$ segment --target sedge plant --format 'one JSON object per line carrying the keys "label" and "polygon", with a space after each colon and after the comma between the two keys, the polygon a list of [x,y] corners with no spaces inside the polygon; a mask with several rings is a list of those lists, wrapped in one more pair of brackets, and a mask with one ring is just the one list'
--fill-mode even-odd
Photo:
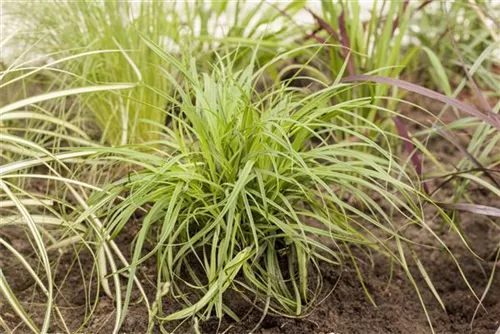
{"label": "sedge plant", "polygon": [[[500,228],[498,221],[500,214],[498,207],[500,200],[500,175],[499,171],[500,155],[499,145],[500,137],[500,110],[498,76],[492,69],[499,66],[497,53],[499,42],[495,42],[495,31],[485,35],[491,37],[490,43],[479,42],[463,45],[463,38],[479,38],[474,36],[477,31],[473,29],[464,36],[464,30],[451,28],[444,40],[448,40],[448,47],[452,49],[456,60],[451,64],[453,76],[457,77],[457,72],[464,72],[463,76],[451,96],[470,94],[475,98],[476,104],[487,117],[480,120],[474,117],[457,117],[457,120],[447,123],[443,123],[415,134],[416,138],[425,136],[426,140],[433,136],[440,136],[454,146],[459,153],[456,163],[451,166],[447,166],[434,159],[435,171],[429,173],[429,177],[435,177],[440,181],[433,193],[433,197],[442,198],[440,191],[444,188],[451,189],[451,195],[448,203],[441,205],[453,212],[454,220],[460,225],[464,220],[460,212],[465,212],[483,216],[490,224],[492,231],[498,232]],[[495,264],[489,271],[482,263],[477,263],[482,270],[489,273],[489,280],[482,293],[481,302],[485,298],[491,289],[496,272]],[[467,21],[469,25],[482,16],[481,7],[476,7],[472,13],[463,10],[461,19]],[[485,249],[487,258],[497,263],[500,257],[500,243],[490,249]],[[471,326],[480,308],[479,304],[471,320]],[[466,143],[458,138],[458,133],[467,138]],[[439,113],[439,117],[450,110],[446,107]],[[481,191],[482,196],[476,195],[477,190]],[[451,67],[445,61],[444,66]],[[468,47],[475,45],[475,50]],[[481,20],[482,25],[487,23]],[[476,1],[471,1],[473,6]],[[452,10],[457,8],[452,6]]]}
{"label": "sedge plant", "polygon": [[[134,87],[135,83],[80,87],[76,88],[44,91],[44,86],[37,87],[40,92],[25,88],[34,84],[32,77],[42,74],[49,76],[51,72],[57,72],[56,64],[49,63],[43,66],[34,66],[31,61],[16,60],[0,72],[0,88],[7,98],[0,106],[0,291],[1,303],[0,326],[8,333],[18,329],[27,332],[40,333],[57,332],[74,333],[88,321],[88,316],[81,323],[69,322],[64,311],[64,297],[59,289],[65,282],[65,273],[57,269],[63,255],[68,253],[78,259],[81,249],[85,250],[95,259],[92,273],[83,273],[81,277],[92,276],[98,283],[97,295],[102,291],[117,300],[117,304],[121,306],[120,295],[121,284],[117,276],[107,276],[106,267],[117,268],[116,260],[121,265],[128,265],[127,261],[114,242],[101,242],[107,238],[101,235],[101,223],[96,217],[79,215],[86,207],[87,193],[102,189],[77,179],[70,166],[87,164],[84,158],[93,153],[92,148],[98,147],[77,125],[78,119],[70,117],[70,113],[61,115],[50,112],[66,108],[66,98],[77,95],[91,94],[96,92],[128,90]],[[20,273],[33,282],[33,293],[39,294],[40,298],[36,303],[21,299],[19,290],[12,288],[12,280],[17,280]],[[91,314],[95,310],[96,296],[91,295],[92,286],[82,282],[84,289],[89,289],[84,312]],[[20,250],[18,245],[9,241],[17,236],[22,236],[27,246]],[[84,145],[87,149],[75,152],[68,149]],[[32,185],[36,183],[42,186],[40,190]],[[86,243],[94,235],[92,244]],[[65,62],[64,57],[56,63]],[[16,315],[13,321],[12,314]]]}
{"label": "sedge plant", "polygon": [[[237,294],[262,312],[292,317],[305,316],[320,300],[324,294],[320,267],[326,264],[340,269],[347,261],[352,263],[369,300],[374,302],[364,282],[355,248],[374,250],[386,255],[403,269],[424,305],[420,290],[410,269],[410,262],[414,261],[439,303],[443,303],[405,234],[405,226],[416,225],[428,229],[442,247],[449,251],[443,241],[429,228],[423,205],[433,205],[442,218],[454,228],[453,222],[422,191],[416,181],[417,176],[383,144],[391,135],[356,111],[361,108],[375,108],[371,98],[359,97],[332,104],[332,99],[352,86],[344,83],[328,85],[313,94],[303,94],[283,83],[264,93],[255,91],[255,83],[266,69],[254,70],[253,63],[243,70],[234,70],[232,55],[221,56],[209,72],[199,72],[189,55],[179,59],[144,37],[151,51],[183,75],[180,81],[166,70],[161,73],[176,89],[176,99],[154,87],[147,87],[176,106],[170,125],[156,124],[164,132],[159,140],[149,144],[100,149],[97,157],[131,165],[131,173],[90,197],[87,213],[97,216],[103,223],[104,234],[114,238],[121,234],[137,210],[144,211],[142,224],[133,241],[130,265],[119,270],[129,274],[120,323],[125,320],[139,266],[152,257],[157,262],[156,299],[153,303],[150,331],[157,320],[161,323],[192,318],[203,320],[228,316],[238,320],[242,315],[235,312],[226,297],[229,292]],[[165,297],[176,300],[179,305],[173,309],[163,303]],[[374,137],[364,136],[365,130],[377,133]],[[396,217],[404,222],[399,226]]]}
{"label": "sedge plant", "polygon": [[[312,40],[338,43],[341,47],[326,47],[330,55],[320,57],[320,61],[326,58],[332,79],[341,76],[353,78],[368,75],[383,77],[386,82],[390,82],[415,71],[415,64],[425,64],[433,82],[432,88],[445,94],[455,100],[470,81],[467,76],[454,88],[451,79],[458,72],[465,70],[474,73],[480,86],[486,88],[486,97],[498,98],[498,74],[491,70],[499,65],[495,53],[498,49],[497,32],[495,25],[487,13],[490,9],[490,15],[498,11],[496,4],[486,1],[455,2],[448,4],[442,1],[435,5],[431,2],[389,1],[374,2],[369,19],[363,22],[360,7],[359,1],[324,1],[320,13],[310,12],[316,21],[317,29],[307,36]],[[379,100],[378,105],[392,110],[396,109],[401,98],[404,98],[405,90],[400,90],[398,85],[375,84],[370,86],[363,85],[355,90],[347,91],[341,97],[347,99],[356,96],[385,96],[389,95],[393,98]],[[398,115],[392,115],[377,108],[359,111],[382,128],[396,130],[402,137],[409,138],[408,131]],[[489,126],[487,122],[478,128],[469,145],[471,150],[480,150],[482,141],[489,136],[484,128]],[[473,127],[477,122],[477,118],[463,119],[454,108],[458,123],[446,125],[456,130]],[[422,174],[422,163],[412,144],[405,144],[405,149],[410,155],[413,163]],[[488,146],[482,153],[483,158],[489,155],[497,140],[494,135]],[[425,127],[424,131],[416,136],[430,132],[439,133],[436,129]],[[421,93],[423,86],[418,82],[419,87],[415,87],[414,93]],[[434,124],[438,127],[443,125],[440,119],[442,111]],[[459,165],[470,164],[475,165],[467,157]],[[438,161],[432,156],[431,161],[439,165]],[[492,108],[485,107],[487,111],[495,113]],[[495,161],[495,155],[491,155],[491,162]],[[441,171],[447,170],[438,166]],[[490,127],[490,131],[496,131]],[[433,153],[426,151],[428,155]]]}
{"label": "sedge plant", "polygon": [[[316,29],[308,35],[309,39],[316,42],[324,42],[337,45],[337,47],[325,47],[320,58],[324,64],[317,65],[329,72],[329,76],[332,80],[340,75],[349,76],[364,74],[375,74],[390,77],[397,78],[409,62],[416,56],[418,49],[414,47],[405,47],[411,15],[414,8],[406,1],[390,1],[374,2],[370,11],[369,20],[363,21],[361,1],[322,1],[321,6],[321,11],[317,13],[309,10],[316,22]],[[362,87],[357,90],[346,91],[342,95],[342,99],[348,99],[358,96],[386,96],[392,91],[385,86],[375,86],[373,92]],[[365,117],[372,121],[379,122],[389,121],[375,109],[363,111]]]}
{"label": "sedge plant", "polygon": [[[457,74],[463,74],[461,61],[457,54],[458,50],[466,64],[474,64],[482,57],[481,66],[477,68],[475,78],[480,86],[485,89],[498,89],[498,70],[495,74],[494,68],[498,66],[500,35],[500,27],[497,18],[500,14],[500,7],[498,2],[489,0],[484,1],[470,0],[468,1],[444,2],[434,2],[424,7],[415,15],[410,34],[423,49],[432,51],[435,55],[435,60],[429,57],[430,62],[420,62],[419,66],[430,68],[431,81],[428,86],[434,84],[443,91],[443,80],[438,78],[442,75],[435,71],[432,63],[439,61],[446,72],[445,75],[453,82],[457,81]],[[492,49],[495,51],[484,53],[488,49]]]}
{"label": "sedge plant", "polygon": [[[167,107],[167,99],[144,88],[149,85],[166,92],[173,88],[162,75],[157,75],[160,67],[166,69],[167,65],[144,44],[140,35],[145,34],[157,44],[182,56],[182,50],[189,49],[198,56],[200,66],[208,66],[214,58],[213,48],[227,51],[238,47],[250,50],[258,39],[266,48],[262,47],[261,62],[264,63],[277,52],[278,46],[285,47],[287,36],[294,32],[284,27],[283,23],[272,29],[268,27],[272,22],[277,22],[282,18],[279,12],[266,2],[255,3],[248,1],[237,1],[195,2],[140,1],[50,1],[28,1],[21,4],[9,3],[6,9],[5,19],[15,23],[22,29],[24,43],[36,45],[35,50],[49,57],[66,50],[65,56],[95,50],[101,51],[93,55],[64,62],[63,70],[80,74],[84,81],[69,77],[57,79],[70,87],[86,85],[90,82],[94,84],[109,84],[119,82],[141,81],[145,85],[139,85],[123,94],[104,92],[89,95],[82,101],[86,111],[96,119],[101,130],[101,143],[116,145],[139,143],[157,138],[156,128],[144,120],[160,123],[165,122],[165,114],[161,109]],[[297,12],[302,6],[302,1],[294,1],[284,8],[291,13]],[[245,64],[244,53],[240,52],[240,63]]]}

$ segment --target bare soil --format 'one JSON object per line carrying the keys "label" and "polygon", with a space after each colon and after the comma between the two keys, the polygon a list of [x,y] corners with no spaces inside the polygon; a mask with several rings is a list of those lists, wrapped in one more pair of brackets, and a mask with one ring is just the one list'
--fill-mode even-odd
{"label": "bare soil", "polygon": [[[381,256],[375,256],[372,264],[367,261],[362,266],[366,284],[376,303],[376,307],[367,299],[353,267],[347,264],[343,269],[325,266],[322,270],[326,290],[334,290],[312,313],[301,319],[267,316],[253,333],[264,334],[344,334],[427,333],[431,332],[426,316],[415,290],[402,270],[396,267],[391,272],[391,264]],[[436,333],[445,334],[463,333],[496,334],[500,326],[500,275],[495,275],[481,308],[450,255],[432,241],[429,231],[415,228],[408,233],[418,244],[415,248],[447,310],[443,310],[426,285],[415,264],[411,266]],[[98,289],[95,283],[94,259],[86,249],[70,249],[64,254],[52,253],[52,257],[57,265],[55,271],[59,291],[57,299],[61,312],[72,332],[111,334],[114,323],[114,302]],[[460,216],[461,226],[471,248],[479,256],[475,258],[458,237],[446,227],[442,228],[440,221],[429,221],[434,231],[449,245],[476,295],[481,298],[494,268],[500,269],[500,263],[495,263],[495,255],[500,243],[499,220],[462,212]],[[44,295],[35,287],[35,283],[5,249],[0,247],[0,265],[7,280],[22,303],[28,307],[37,324],[42,322]],[[201,332],[210,334],[214,333],[245,334],[254,329],[262,316],[258,311],[253,311],[237,325],[226,319],[209,321],[201,326]],[[141,334],[147,332],[148,316],[143,303],[134,303],[130,309],[120,333]],[[2,227],[0,235],[23,254],[30,255],[31,247],[22,231],[11,227]],[[458,152],[450,143],[434,139],[429,142],[429,149],[444,163],[451,163],[461,157]],[[141,270],[142,281],[149,295],[154,296],[154,280],[156,267],[154,262],[148,262]],[[117,241],[122,250],[129,253],[131,243],[140,223],[140,219],[128,226],[128,233],[119,237]],[[477,203],[500,207],[499,199],[480,189],[474,189],[471,194]],[[0,299],[0,317],[12,328],[19,324],[19,319],[8,306],[5,300]],[[407,107],[402,107],[402,113],[423,122],[428,122],[428,116]],[[246,314],[250,309],[248,304],[233,298],[231,303],[238,314]],[[195,333],[190,322],[178,328],[177,332],[182,334]],[[437,195],[441,199],[447,199],[451,194],[451,187],[445,187]],[[59,321],[55,320],[50,333],[64,332]],[[426,101],[418,100],[435,112],[442,107]],[[13,333],[30,333],[25,326],[19,325]],[[435,180],[429,186],[433,190],[441,180]],[[90,317],[84,327],[79,327],[85,317]],[[162,306],[167,309],[174,306],[168,301]],[[96,309],[90,314],[89,303]],[[37,259],[31,258],[31,264],[35,265]],[[159,328],[155,328],[153,333],[160,333]],[[97,293],[100,297],[93,305]]]}

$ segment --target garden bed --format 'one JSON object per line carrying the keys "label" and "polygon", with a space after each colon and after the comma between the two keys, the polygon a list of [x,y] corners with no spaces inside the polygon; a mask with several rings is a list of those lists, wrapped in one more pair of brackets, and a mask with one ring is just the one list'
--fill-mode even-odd
{"label": "garden bed", "polygon": [[0,332],[45,334],[114,333],[246,334],[457,333],[500,334],[500,105],[499,26],[494,19],[500,8],[494,1],[442,2],[383,1],[370,4],[354,1],[323,1],[311,6],[301,0],[283,3],[223,0],[170,3],[165,1],[27,2],[10,4],[1,21],[17,22],[20,28],[0,41],[11,50],[0,59],[0,277]]}
{"label": "garden bed", "polygon": [[[342,269],[326,265],[322,267],[325,289],[331,292],[312,313],[300,319],[294,319],[269,315],[262,320],[258,309],[248,313],[251,306],[236,295],[234,299],[228,298],[228,302],[238,314],[245,317],[238,325],[226,318],[220,322],[214,318],[201,326],[203,333],[224,333],[245,334],[258,327],[255,332],[262,334],[288,333],[292,334],[409,333],[429,333],[430,329],[424,312],[414,289],[403,272],[398,267],[392,267],[385,256],[377,255],[373,258],[373,263],[360,252],[354,251],[363,262],[361,271],[366,274],[365,282],[377,305],[373,306],[365,295],[354,268],[348,264]],[[500,275],[495,276],[481,308],[448,254],[440,248],[426,230],[415,228],[408,233],[410,239],[423,246],[416,249],[446,307],[445,313],[428,289],[422,288],[425,303],[436,332],[442,334],[462,333],[493,334],[500,325]],[[483,293],[495,264],[495,252],[500,242],[499,235],[488,218],[464,212],[460,217],[465,235],[473,251],[484,260],[476,259],[455,234],[442,227],[439,218],[429,223],[448,245],[458,260],[471,286],[480,298]],[[69,324],[75,326],[74,331],[84,320],[88,309],[85,282],[90,283],[95,259],[84,249],[80,249],[78,259],[69,250],[64,254],[57,256],[57,252],[52,252],[53,258],[57,263],[55,274],[60,294],[57,299],[65,319],[73,319]],[[9,256],[6,250],[0,246],[0,265],[15,294],[35,314],[33,320],[42,322],[44,313],[43,296],[35,287],[34,280],[25,274],[17,261]],[[114,325],[114,301],[102,293],[85,328],[80,329],[85,333],[111,333]],[[129,312],[120,333],[139,334],[148,330],[148,312],[142,303],[130,305]],[[441,139],[432,139],[428,147],[441,161],[452,163],[460,159],[460,152]],[[31,247],[20,230],[15,228],[2,228],[1,236],[17,249],[29,256]],[[130,246],[141,225],[141,217],[136,217],[118,238],[117,243],[126,255],[130,251]],[[148,294],[153,299],[155,292],[156,263],[149,260],[140,270],[140,275]],[[28,331],[1,298],[0,310],[10,328],[17,328],[16,333],[28,333]],[[494,207],[500,207],[499,199],[478,187],[472,194],[476,201]],[[436,113],[441,109],[442,105],[416,95],[409,95],[408,101],[418,101],[428,109]],[[430,118],[418,110],[410,107],[403,107],[402,113],[424,123]],[[177,329],[177,333],[194,333],[189,321]],[[31,186],[35,192],[45,192],[46,182],[35,182]],[[451,189],[445,187],[439,195],[442,200],[451,195]],[[424,287],[425,280],[417,274],[417,285]],[[429,185],[432,190],[439,185],[440,180],[435,180]],[[56,333],[64,329],[53,326],[49,333]],[[168,299],[164,305],[165,310],[174,307]],[[90,290],[95,292],[97,287],[94,281]],[[417,269],[413,265],[412,270],[417,273]],[[160,332],[157,327],[152,333]]]}

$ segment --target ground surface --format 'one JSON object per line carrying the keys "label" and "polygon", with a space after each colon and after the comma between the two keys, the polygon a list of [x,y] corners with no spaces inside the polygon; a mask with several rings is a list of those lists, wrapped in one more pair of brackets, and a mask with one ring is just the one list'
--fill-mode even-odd
{"label": "ground surface", "polygon": [[[397,269],[390,279],[390,264],[383,257],[375,257],[373,265],[367,263],[362,267],[367,285],[377,305],[376,309],[367,299],[352,267],[348,265],[340,271],[336,267],[322,267],[326,289],[334,289],[330,296],[308,317],[298,320],[267,316],[255,333],[264,334],[321,334],[334,333],[338,334],[425,333],[431,332],[424,312],[414,289],[402,271]],[[427,309],[436,333],[448,334],[461,333],[494,334],[500,326],[500,275],[495,276],[490,289],[483,302],[484,309],[479,309],[473,322],[471,321],[479,304],[465,283],[450,256],[431,241],[429,232],[416,228],[409,232],[415,241],[429,247],[415,247],[446,307],[445,312],[426,287],[424,280],[419,274],[414,264],[412,268],[422,292]],[[482,260],[473,257],[457,236],[446,229],[439,229],[440,221],[430,221],[432,226],[451,248],[476,294],[481,297],[491,272],[496,264],[498,270],[500,265],[494,262],[495,251],[500,242],[499,224],[484,217],[461,213],[461,224],[472,249]],[[92,272],[93,257],[84,250],[80,250],[79,262],[75,260],[70,251],[60,256],[54,255],[59,260],[55,272],[60,291],[58,299],[62,314],[72,331],[76,332],[83,318],[87,316],[85,304],[90,302],[84,291],[90,290],[92,295],[96,293],[96,284],[83,287],[81,283],[96,275]],[[24,305],[29,305],[36,321],[43,320],[43,296],[34,287],[34,282],[7,253],[5,249],[0,248],[0,266],[12,288]],[[86,326],[79,331],[84,333],[112,333],[114,309],[112,300],[99,291],[101,296]],[[254,312],[233,328],[228,320],[207,322],[202,328],[203,333],[228,333],[238,334],[249,333],[259,321],[260,313]],[[148,321],[146,310],[141,304],[131,306],[129,314],[120,333],[138,334],[146,332]],[[22,252],[29,254],[31,248],[21,231],[4,227],[0,231],[0,235]],[[442,140],[434,140],[429,142],[429,147],[444,163],[458,160],[458,152]],[[0,314],[11,329],[20,321],[6,305],[5,300],[0,299]],[[471,194],[478,203],[500,207],[498,200],[479,189]],[[120,247],[127,252],[139,223],[130,226],[128,235],[121,236],[118,240]],[[142,269],[143,276],[154,281],[155,265],[151,263]],[[426,115],[417,115],[415,110],[403,108],[403,113],[427,122]],[[188,324],[176,331],[182,334],[194,333]],[[235,300],[236,309],[244,313],[248,306]],[[444,189],[439,195],[443,199],[450,195],[450,189]],[[19,326],[14,333],[30,333],[25,327]],[[50,333],[63,332],[58,326],[54,325]],[[144,282],[154,294],[152,286],[145,278]],[[431,105],[427,106],[436,112],[438,106]],[[431,189],[438,184],[437,180],[430,185]],[[163,307],[169,307],[168,301]]]}

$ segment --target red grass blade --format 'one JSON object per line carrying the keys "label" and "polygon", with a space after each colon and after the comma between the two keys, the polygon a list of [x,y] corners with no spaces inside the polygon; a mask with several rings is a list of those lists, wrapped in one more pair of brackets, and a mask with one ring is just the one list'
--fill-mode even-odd
{"label": "red grass blade", "polygon": [[438,205],[445,209],[450,210],[462,211],[477,214],[485,215],[489,216],[500,217],[500,209],[494,207],[483,205],[472,204],[466,203],[438,203]]}
{"label": "red grass blade", "polygon": [[[407,151],[410,156],[411,161],[415,167],[415,169],[419,176],[423,176],[422,162],[420,158],[419,152],[415,151],[415,147],[411,141],[408,131],[404,125],[401,121],[399,117],[394,117],[392,122],[394,122],[400,137],[404,138],[404,147],[405,151]],[[425,193],[429,194],[429,191],[426,183],[423,183],[423,186]]]}
{"label": "red grass blade", "polygon": [[403,89],[428,97],[454,107],[470,115],[478,118],[500,131],[500,118],[497,114],[489,113],[486,115],[475,108],[460,101],[454,98],[448,97],[444,95],[426,88],[403,80],[380,76],[364,75],[360,75],[356,76],[352,76],[342,79],[341,82],[373,82],[383,84],[388,84]]}
{"label": "red grass blade", "polygon": [[338,21],[341,37],[341,43],[344,47],[343,52],[344,58],[348,61],[347,68],[349,75],[352,76],[356,74],[355,72],[354,59],[351,54],[350,56],[349,49],[351,51],[349,38],[346,30],[345,19],[345,10],[343,9],[340,16],[339,17]]}
{"label": "red grass blade", "polygon": [[400,12],[394,21],[393,20],[392,31],[392,35],[394,35],[395,30],[398,28],[399,24],[400,14],[403,14],[405,13],[409,3],[409,0],[405,0],[403,4],[403,8],[401,13]]}
{"label": "red grass blade", "polygon": [[432,0],[426,0],[428,1],[425,1],[415,10],[418,11],[422,9],[434,1]]}
{"label": "red grass blade", "polygon": [[307,10],[314,18],[320,27],[333,37],[335,40],[340,41],[339,35],[337,33],[330,24],[329,24],[311,10],[309,9],[307,9]]}
{"label": "red grass blade", "polygon": [[[452,33],[448,33],[448,36],[452,43],[454,50],[455,54],[458,56],[461,66],[466,74],[467,77],[476,96],[479,99],[485,111],[492,112],[492,108],[487,101],[484,95],[479,88],[475,80],[474,80],[465,63],[462,55],[457,45]],[[448,28],[452,30],[449,32],[453,32],[453,26]]]}

